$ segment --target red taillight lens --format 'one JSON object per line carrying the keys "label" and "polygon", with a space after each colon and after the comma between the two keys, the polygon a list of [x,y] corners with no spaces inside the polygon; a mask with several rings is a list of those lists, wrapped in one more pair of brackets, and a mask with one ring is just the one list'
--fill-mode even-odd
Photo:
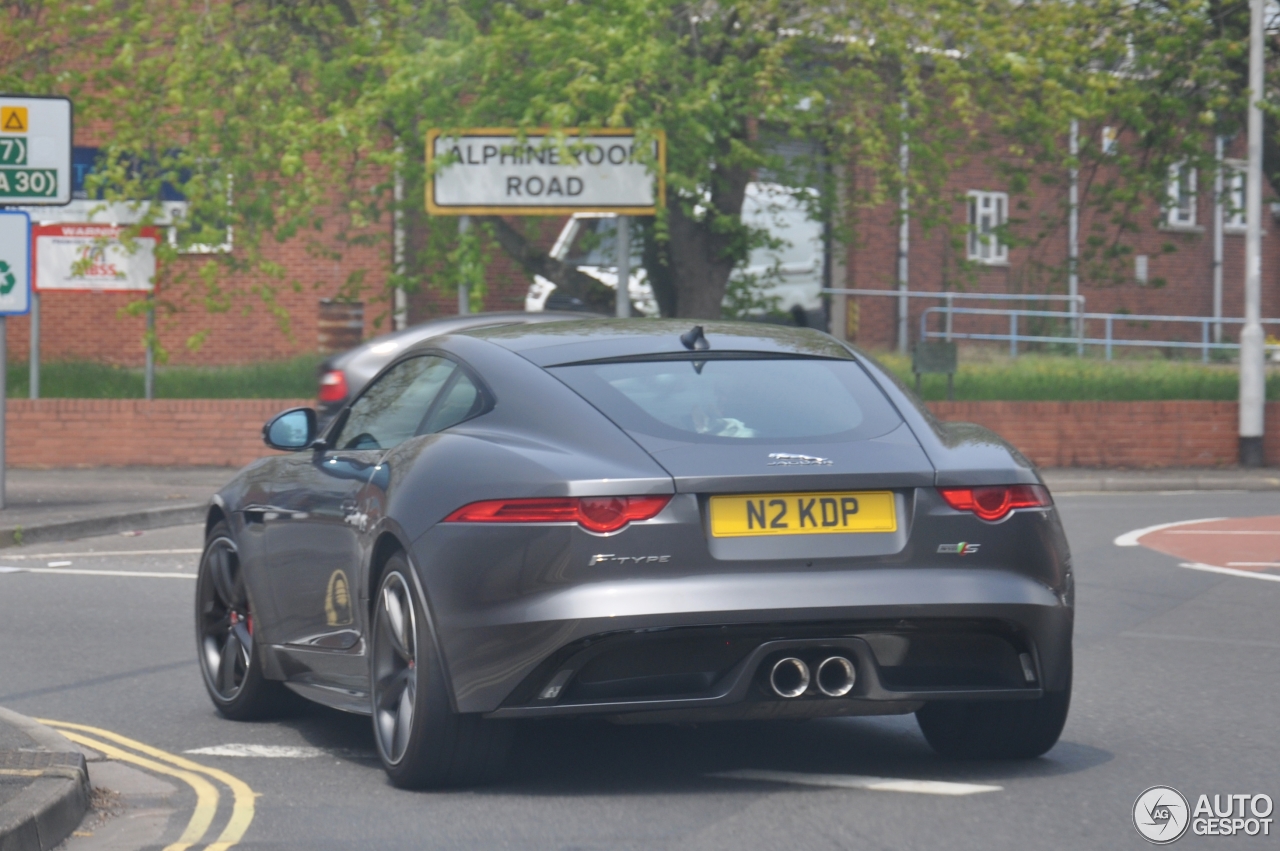
{"label": "red taillight lens", "polygon": [[551,523],[574,522],[593,532],[611,532],[619,530],[630,522],[650,519],[658,514],[672,498],[668,495],[656,496],[604,497],[572,498],[568,497],[491,500],[472,503],[457,510],[445,518],[444,522],[489,523]]}
{"label": "red taillight lens", "polygon": [[992,521],[1001,519],[1015,509],[1022,508],[1051,506],[1052,502],[1048,490],[1041,485],[1007,485],[969,488],[939,488],[944,499],[953,509],[972,512],[983,520]]}
{"label": "red taillight lens", "polygon": [[319,391],[319,401],[324,402],[342,402],[348,397],[348,387],[345,375],[341,370],[332,370],[327,372],[320,378]]}

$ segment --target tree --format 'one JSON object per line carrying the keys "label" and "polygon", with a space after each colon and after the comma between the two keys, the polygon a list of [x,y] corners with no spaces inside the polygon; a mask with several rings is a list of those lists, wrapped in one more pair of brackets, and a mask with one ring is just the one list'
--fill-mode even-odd
{"label": "tree", "polygon": [[[0,83],[8,90],[65,93],[77,98],[77,119],[104,129],[106,157],[97,185],[111,198],[158,199],[165,184],[182,187],[192,205],[185,239],[206,243],[227,226],[234,228],[237,252],[212,257],[188,283],[212,309],[226,309],[238,295],[223,287],[225,268],[258,272],[251,295],[274,309],[276,288],[290,283],[270,259],[272,242],[301,238],[321,256],[389,238],[388,215],[399,206],[410,228],[410,263],[388,276],[390,285],[451,284],[474,273],[486,250],[505,250],[521,267],[597,304],[610,297],[594,280],[540,252],[524,223],[492,218],[464,239],[448,220],[429,221],[422,212],[423,142],[427,128],[508,125],[524,128],[631,127],[641,136],[661,129],[668,135],[668,203],[643,229],[645,268],[665,315],[718,316],[730,273],[766,236],[741,224],[745,184],[761,173],[802,192],[816,215],[832,221],[837,239],[854,241],[860,212],[894,197],[902,182],[896,150],[905,135],[911,147],[912,215],[930,227],[957,227],[955,199],[945,191],[949,170],[969,156],[988,156],[1003,164],[1016,188],[1072,164],[1063,144],[1068,121],[1115,122],[1138,142],[1108,160],[1087,145],[1082,157],[1093,167],[1091,202],[1126,229],[1147,198],[1160,197],[1169,162],[1209,156],[1204,140],[1240,115],[1240,0],[1101,0],[1031,3],[1008,0],[597,0],[585,4],[550,0],[246,0],[239,2],[116,0],[6,0]],[[785,158],[779,140],[803,140],[816,153],[800,159]],[[850,163],[852,179],[836,187],[835,166]],[[405,187],[403,203],[393,197],[397,174]],[[367,285],[357,274],[348,283],[353,294]]]}

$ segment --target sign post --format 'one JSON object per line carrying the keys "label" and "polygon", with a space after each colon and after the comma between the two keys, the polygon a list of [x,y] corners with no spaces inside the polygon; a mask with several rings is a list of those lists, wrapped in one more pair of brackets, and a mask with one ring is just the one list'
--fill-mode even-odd
{"label": "sign post", "polygon": [[429,130],[426,142],[426,209],[430,215],[468,216],[473,215],[531,216],[563,215],[581,212],[612,213],[617,215],[617,316],[629,316],[629,217],[653,215],[665,202],[666,134],[655,130],[646,150],[637,148],[635,130],[609,129],[589,131],[565,127],[563,143],[548,128],[522,132],[511,128],[478,128],[455,131]]}
{"label": "sign post", "polygon": [[[7,316],[26,314],[30,308],[31,247],[30,220],[27,213],[16,211],[0,211],[0,509],[5,508],[5,473],[7,462],[5,455],[5,411],[7,392]],[[0,127],[4,121],[0,117]]]}
{"label": "sign post", "polygon": [[[0,205],[45,206],[64,206],[72,202],[73,110],[71,100],[61,97],[21,96],[0,95]],[[38,296],[33,296],[30,325],[30,398],[39,398],[39,366],[40,325]]]}

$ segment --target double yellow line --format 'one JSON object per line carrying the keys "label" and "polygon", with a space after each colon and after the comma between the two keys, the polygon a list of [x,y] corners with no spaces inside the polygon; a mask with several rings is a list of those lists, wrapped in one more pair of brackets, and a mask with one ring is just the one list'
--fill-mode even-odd
{"label": "double yellow line", "polygon": [[95,750],[112,759],[132,764],[149,771],[179,779],[192,788],[196,796],[196,806],[186,827],[177,841],[167,846],[163,851],[183,851],[203,841],[213,824],[221,794],[213,780],[225,785],[232,792],[232,805],[230,817],[215,841],[207,845],[208,851],[226,851],[241,840],[253,819],[256,795],[247,784],[234,776],[109,731],[90,726],[46,719],[36,719],[41,723],[56,729],[73,742]]}

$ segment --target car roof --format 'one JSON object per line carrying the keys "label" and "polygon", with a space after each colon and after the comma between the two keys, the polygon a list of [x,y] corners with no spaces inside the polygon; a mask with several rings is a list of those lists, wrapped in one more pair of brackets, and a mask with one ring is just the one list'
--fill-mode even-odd
{"label": "car roof", "polygon": [[690,354],[680,337],[701,325],[711,353],[744,352],[851,359],[850,351],[829,335],[814,330],[756,322],[720,321],[681,319],[621,319],[617,320],[570,321],[539,325],[528,325],[478,329],[465,332],[467,336],[483,339],[519,354],[542,367],[600,359],[668,354]]}
{"label": "car roof", "polygon": [[327,367],[336,368],[363,358],[366,354],[380,356],[378,365],[421,341],[451,333],[456,333],[472,329],[525,324],[540,324],[570,320],[587,321],[598,315],[580,312],[562,311],[527,312],[523,311],[506,311],[502,312],[486,312],[442,317],[416,324],[408,328],[375,337],[351,349],[331,357],[327,362]]}

